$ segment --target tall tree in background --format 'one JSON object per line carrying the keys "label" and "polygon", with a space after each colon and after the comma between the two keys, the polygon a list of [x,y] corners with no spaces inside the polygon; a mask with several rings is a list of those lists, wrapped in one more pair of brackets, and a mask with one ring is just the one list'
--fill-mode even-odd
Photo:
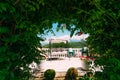
{"label": "tall tree in background", "polygon": [[[66,29],[70,30],[71,32],[71,37],[73,34],[76,30],[80,30],[85,33],[89,33],[90,35],[88,39],[88,43],[93,52],[91,53],[96,53],[101,55],[101,57],[97,58],[96,60],[98,59],[97,64],[105,65],[104,70],[98,79],[105,80],[103,79],[112,80],[119,80],[120,78],[120,72],[119,74],[120,68],[120,58],[119,60],[120,54],[119,55],[120,39],[120,1],[118,0],[86,0],[46,0],[3,0],[5,1],[0,1],[0,78],[3,80],[20,80],[29,78],[28,74],[29,70],[28,65],[33,61],[38,62],[39,60],[39,53],[36,48],[40,46],[39,41],[43,39],[40,37],[35,36],[39,33],[39,35],[45,34],[45,32],[50,31],[52,27],[52,23],[58,22],[58,28],[60,28],[62,24],[66,24]],[[74,28],[72,27],[75,26]]]}
{"label": "tall tree in background", "polygon": [[65,48],[69,47],[69,45],[63,42],[59,42],[61,43],[53,43],[52,46],[54,48]]}

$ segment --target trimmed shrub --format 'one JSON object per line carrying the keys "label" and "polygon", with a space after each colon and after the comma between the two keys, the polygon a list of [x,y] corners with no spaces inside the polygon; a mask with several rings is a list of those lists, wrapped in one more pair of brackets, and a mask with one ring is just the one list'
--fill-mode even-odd
{"label": "trimmed shrub", "polygon": [[76,68],[72,67],[70,68],[69,68],[66,74],[65,79],[66,80],[77,80],[78,72]]}
{"label": "trimmed shrub", "polygon": [[54,80],[56,72],[54,71],[56,70],[50,69],[49,69],[45,71],[44,74],[44,80]]}

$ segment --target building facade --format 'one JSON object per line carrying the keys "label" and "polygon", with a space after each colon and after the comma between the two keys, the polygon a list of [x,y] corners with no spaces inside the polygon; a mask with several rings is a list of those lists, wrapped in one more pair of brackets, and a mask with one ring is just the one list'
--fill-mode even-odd
{"label": "building facade", "polygon": [[[42,50],[46,52],[46,54],[45,52],[46,57],[54,57],[52,58],[57,57],[55,58],[59,57],[57,58],[62,57],[76,57],[83,56],[82,52],[82,48],[54,48],[51,49],[51,53],[50,54],[50,49],[48,48],[42,48]],[[72,54],[68,53],[71,52],[74,54]],[[70,49],[70,51],[68,50]]]}

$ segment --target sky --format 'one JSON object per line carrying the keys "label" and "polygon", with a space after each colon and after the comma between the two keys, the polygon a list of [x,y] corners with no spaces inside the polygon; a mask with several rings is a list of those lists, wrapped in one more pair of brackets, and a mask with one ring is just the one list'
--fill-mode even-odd
{"label": "sky", "polygon": [[54,23],[53,26],[52,30],[54,31],[55,35],[54,34],[49,32],[48,35],[43,36],[47,39],[44,41],[40,43],[44,44],[42,45],[47,44],[49,43],[49,39],[55,39],[55,40],[59,39],[64,40],[68,40],[70,42],[78,42],[82,40],[83,39],[87,38],[89,35],[88,34],[84,34],[84,32],[81,36],[75,35],[74,34],[71,38],[70,35],[70,31],[69,31],[66,29],[64,29],[64,33],[62,30],[59,30],[57,33],[56,29],[58,24],[56,23]]}

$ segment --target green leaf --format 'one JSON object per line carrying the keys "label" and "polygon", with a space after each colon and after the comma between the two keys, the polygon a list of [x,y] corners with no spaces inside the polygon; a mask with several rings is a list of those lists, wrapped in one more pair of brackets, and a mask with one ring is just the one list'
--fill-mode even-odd
{"label": "green leaf", "polygon": [[117,75],[114,74],[110,75],[110,80],[116,80],[116,76]]}
{"label": "green leaf", "polygon": [[27,27],[26,24],[26,22],[24,21],[20,22],[16,27],[17,28],[23,29]]}
{"label": "green leaf", "polygon": [[10,13],[15,13],[16,12],[15,8],[11,6],[10,9]]}
{"label": "green leaf", "polygon": [[[8,56],[7,56],[3,54],[1,55],[0,56],[0,63],[3,62],[9,61],[8,60]],[[1,66],[3,66],[2,64]]]}
{"label": "green leaf", "polygon": [[118,12],[118,17],[120,17],[120,9]]}
{"label": "green leaf", "polygon": [[9,31],[10,30],[6,27],[2,27],[4,26],[0,27],[0,31],[1,35],[3,33],[8,33]]}
{"label": "green leaf", "polygon": [[9,80],[14,80],[15,77],[13,72],[8,73],[10,74],[9,78],[11,79]]}
{"label": "green leaf", "polygon": [[4,11],[7,11],[8,6],[7,3],[0,3],[0,9]]}
{"label": "green leaf", "polygon": [[0,53],[2,53],[6,52],[8,48],[5,46],[1,46],[0,49]]}
{"label": "green leaf", "polygon": [[6,72],[9,72],[5,69],[1,69],[3,70],[0,70],[0,80],[5,80],[6,77],[8,73]]}
{"label": "green leaf", "polygon": [[16,42],[19,37],[19,35],[14,35],[10,38],[10,42]]}

